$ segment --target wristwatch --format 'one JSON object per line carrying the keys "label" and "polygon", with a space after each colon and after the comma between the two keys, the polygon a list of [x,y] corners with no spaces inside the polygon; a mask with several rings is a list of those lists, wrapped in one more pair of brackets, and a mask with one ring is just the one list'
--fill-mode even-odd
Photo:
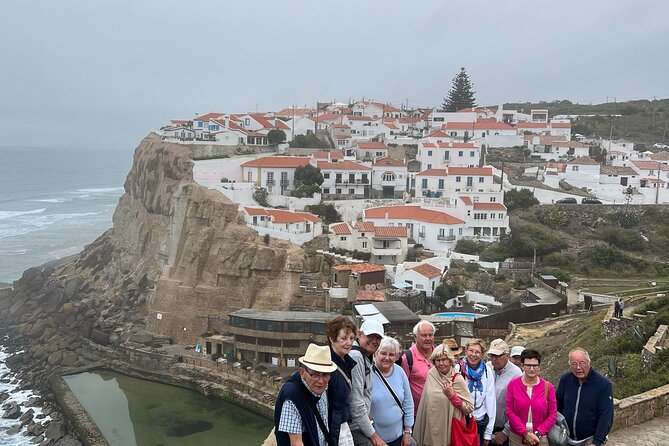
{"label": "wristwatch", "polygon": [[404,429],[403,432],[405,434],[412,435],[412,429],[410,428],[406,429]]}
{"label": "wristwatch", "polygon": [[542,434],[537,430],[533,432],[535,433],[534,434],[539,438],[543,437],[542,436]]}

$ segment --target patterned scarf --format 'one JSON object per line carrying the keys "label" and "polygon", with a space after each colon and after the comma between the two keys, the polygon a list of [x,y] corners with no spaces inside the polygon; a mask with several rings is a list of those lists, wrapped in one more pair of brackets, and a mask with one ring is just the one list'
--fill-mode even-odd
{"label": "patterned scarf", "polygon": [[485,370],[485,364],[481,360],[477,369],[472,369],[467,361],[463,359],[460,365],[461,370],[464,370],[465,374],[468,378],[468,389],[471,395],[476,390],[483,394],[483,388],[481,378]]}

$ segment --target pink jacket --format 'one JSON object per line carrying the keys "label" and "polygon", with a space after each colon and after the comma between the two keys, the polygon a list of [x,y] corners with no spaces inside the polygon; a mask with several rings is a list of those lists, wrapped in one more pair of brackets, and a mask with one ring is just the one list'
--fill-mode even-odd
{"label": "pink jacket", "polygon": [[[532,388],[532,396],[531,401],[528,397],[527,392],[527,388],[522,381],[522,376],[512,380],[508,386],[506,396],[506,409],[511,431],[518,435],[523,436],[527,432],[526,425],[528,417],[528,412],[531,404],[532,410],[533,429],[545,436],[556,421],[557,407],[556,402],[555,389],[553,385],[540,377],[540,382]],[[548,391],[546,396],[546,386]]]}

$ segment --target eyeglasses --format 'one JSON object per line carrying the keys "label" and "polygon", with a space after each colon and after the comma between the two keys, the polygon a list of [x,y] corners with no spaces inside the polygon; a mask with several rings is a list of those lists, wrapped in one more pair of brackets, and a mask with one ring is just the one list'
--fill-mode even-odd
{"label": "eyeglasses", "polygon": [[393,352],[388,352],[379,350],[375,353],[379,356],[382,357],[396,358],[397,354]]}
{"label": "eyeglasses", "polygon": [[495,360],[500,358],[504,356],[504,354],[500,355],[493,354],[489,353],[488,356],[491,360]]}
{"label": "eyeglasses", "polygon": [[434,360],[435,365],[437,363],[449,363],[451,362],[450,358],[438,358]]}
{"label": "eyeglasses", "polygon": [[306,373],[313,379],[316,380],[321,379],[326,380],[330,379],[331,374],[327,372],[318,372],[305,368]]}
{"label": "eyeglasses", "polygon": [[588,363],[587,361],[572,361],[574,362],[570,362],[569,364],[571,368],[582,368],[582,369],[586,367]]}
{"label": "eyeglasses", "polygon": [[538,369],[540,366],[540,364],[523,364],[523,367],[527,369]]}
{"label": "eyeglasses", "polygon": [[467,349],[467,353],[478,355],[480,355],[479,356],[483,354],[480,350]]}

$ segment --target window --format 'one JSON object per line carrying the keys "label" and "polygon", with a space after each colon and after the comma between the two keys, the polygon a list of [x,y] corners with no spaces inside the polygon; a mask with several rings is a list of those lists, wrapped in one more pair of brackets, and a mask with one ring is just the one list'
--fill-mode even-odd
{"label": "window", "polygon": [[274,181],[274,172],[268,172],[267,175],[267,181],[270,182]]}
{"label": "window", "polygon": [[462,236],[463,234],[463,228],[459,228],[458,231],[458,235]]}
{"label": "window", "polygon": [[504,215],[503,213],[499,213],[498,215],[498,219],[504,219]]}
{"label": "window", "polygon": [[348,191],[348,193],[352,195],[355,194],[355,189],[351,188]]}
{"label": "window", "polygon": [[433,155],[433,151],[432,150],[428,150],[428,156],[432,157],[431,156]]}
{"label": "window", "polygon": [[439,179],[438,182],[438,189],[443,189],[444,187],[444,179]]}
{"label": "window", "polygon": [[428,180],[426,179],[422,179],[421,182],[421,186],[422,188],[426,188],[428,187],[427,182],[428,184]]}
{"label": "window", "polygon": [[470,151],[470,157],[474,157],[475,155],[475,151]]}
{"label": "window", "polygon": [[461,178],[460,176],[456,176],[456,180],[455,178],[456,183],[460,183],[461,182]]}
{"label": "window", "polygon": [[449,160],[450,154],[449,156],[449,151],[447,150],[445,150],[444,155],[444,160]]}
{"label": "window", "polygon": [[245,118],[244,124],[246,125],[244,126],[249,126],[250,124],[250,118]]}
{"label": "window", "polygon": [[444,122],[445,117],[434,117],[433,120],[433,122]]}
{"label": "window", "polygon": [[323,173],[323,178],[325,179],[329,179],[330,177],[330,173]]}
{"label": "window", "polygon": [[484,177],[479,177],[479,183],[484,183],[485,179]]}
{"label": "window", "polygon": [[445,229],[443,228],[439,228],[439,237],[444,237],[445,235]]}
{"label": "window", "polygon": [[463,151],[459,151],[458,154],[459,157],[462,157],[464,152]]}
{"label": "window", "polygon": [[336,194],[340,194],[342,193],[342,189],[341,188],[337,188],[336,190]]}
{"label": "window", "polygon": [[330,189],[328,188],[324,188],[323,191],[324,194],[328,194],[330,193]]}
{"label": "window", "polygon": [[472,187],[473,183],[473,177],[467,177],[467,179],[466,183],[467,187]]}
{"label": "window", "polygon": [[383,156],[383,152],[376,152],[376,156],[378,157],[382,157]]}
{"label": "window", "polygon": [[490,198],[490,202],[496,202],[496,197],[492,196]]}
{"label": "window", "polygon": [[346,241],[347,239],[347,237],[345,236],[340,236],[340,241]]}
{"label": "window", "polygon": [[428,164],[427,165],[427,169],[431,169],[432,168],[432,164],[430,163]]}
{"label": "window", "polygon": [[395,179],[395,178],[394,174],[390,173],[384,173],[383,177],[383,181],[394,181]]}
{"label": "window", "polygon": [[363,241],[362,244],[362,248],[364,248],[362,249],[367,248],[368,243],[367,241]]}
{"label": "window", "polygon": [[203,127],[204,123],[202,121],[198,121],[197,123],[197,127]]}
{"label": "window", "polygon": [[[578,167],[579,166],[576,165],[572,166],[572,171],[576,172],[577,170],[578,172]],[[651,171],[650,175],[653,175],[653,172]]]}

